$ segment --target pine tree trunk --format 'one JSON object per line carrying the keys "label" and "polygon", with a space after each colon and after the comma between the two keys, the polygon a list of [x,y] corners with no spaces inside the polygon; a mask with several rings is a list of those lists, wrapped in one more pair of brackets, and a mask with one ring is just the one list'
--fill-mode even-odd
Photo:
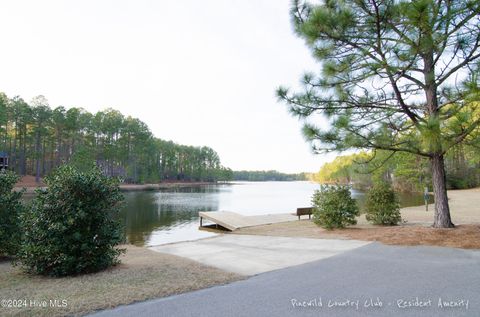
{"label": "pine tree trunk", "polygon": [[41,168],[41,175],[44,176],[46,171],[46,145],[46,138],[43,138],[42,149]]}
{"label": "pine tree trunk", "polygon": [[10,161],[11,169],[16,172],[18,172],[17,155],[17,141],[18,135],[17,137],[18,124],[16,120],[15,123],[15,129],[13,145],[13,153],[12,157]]}
{"label": "pine tree trunk", "polygon": [[21,158],[21,175],[27,175],[27,159],[26,155],[27,151],[26,149],[27,143],[27,128],[26,123],[25,126],[23,128],[23,144]]}
{"label": "pine tree trunk", "polygon": [[450,213],[447,194],[446,187],[446,176],[445,172],[444,159],[443,155],[435,154],[431,157],[433,189],[434,191],[435,206],[434,221],[433,228],[452,228],[455,226],[451,221]]}
{"label": "pine tree trunk", "polygon": [[35,151],[35,155],[36,159],[35,164],[35,182],[38,183],[40,182],[40,157],[41,153],[40,144],[41,144],[40,137],[40,132],[41,127],[38,127],[38,130],[36,134]]}

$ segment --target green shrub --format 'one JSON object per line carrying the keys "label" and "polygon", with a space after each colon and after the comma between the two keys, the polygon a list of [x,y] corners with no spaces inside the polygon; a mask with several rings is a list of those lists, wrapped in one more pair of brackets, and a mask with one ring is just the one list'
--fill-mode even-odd
{"label": "green shrub", "polygon": [[15,192],[13,189],[19,178],[16,174],[10,171],[1,170],[0,173],[0,255],[14,256],[16,253],[20,243],[21,235],[19,225],[19,216],[23,209],[21,198],[22,198],[22,192]]}
{"label": "green shrub", "polygon": [[118,221],[115,220],[115,214],[119,212],[119,206],[122,199],[117,180],[105,177],[98,169],[93,169],[87,172],[81,172],[70,166],[62,166],[44,180],[49,187],[45,190],[37,190],[37,194],[28,210],[21,217],[24,237],[19,255],[19,260],[21,264],[28,272],[45,275],[56,276],[63,276],[94,272],[105,269],[119,262],[118,257],[124,250],[115,247],[123,241],[123,231]]}
{"label": "green shrub", "polygon": [[390,185],[387,183],[377,183],[368,191],[365,204],[366,219],[374,224],[381,225],[396,225],[402,220],[401,218],[399,201]]}
{"label": "green shrub", "polygon": [[359,215],[359,210],[355,200],[351,197],[350,188],[349,186],[342,186],[338,185],[334,186],[328,186],[322,185],[320,189],[315,192],[312,201],[314,207],[313,214],[313,219],[316,224],[328,229],[339,228],[343,228],[349,225],[357,224],[355,217]]}

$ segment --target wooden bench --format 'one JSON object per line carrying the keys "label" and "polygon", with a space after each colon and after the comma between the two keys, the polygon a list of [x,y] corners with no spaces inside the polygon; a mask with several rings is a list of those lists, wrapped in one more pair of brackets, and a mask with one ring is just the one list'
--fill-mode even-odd
{"label": "wooden bench", "polygon": [[300,220],[302,215],[308,215],[309,217],[309,219],[311,219],[312,211],[313,213],[313,208],[311,207],[305,207],[303,208],[297,208],[296,215],[297,215],[299,220]]}

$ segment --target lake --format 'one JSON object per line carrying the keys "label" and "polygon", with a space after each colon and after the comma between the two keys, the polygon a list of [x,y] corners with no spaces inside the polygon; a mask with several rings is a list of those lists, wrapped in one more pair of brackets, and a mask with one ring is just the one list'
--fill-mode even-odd
{"label": "lake", "polygon": [[[294,213],[297,207],[306,207],[311,206],[311,197],[314,191],[319,188],[318,184],[310,182],[237,182],[230,184],[224,184],[190,187],[174,188],[158,191],[124,192],[125,204],[120,215],[125,228],[128,242],[140,246],[146,245],[150,246],[181,241],[193,240],[206,237],[214,236],[215,233],[198,229],[199,224],[198,211],[231,211],[246,215],[255,215],[279,213]],[[419,205],[423,203],[422,195],[414,194],[401,194],[400,199],[402,206],[408,206]],[[352,189],[352,196],[362,205],[364,198],[364,193]]]}

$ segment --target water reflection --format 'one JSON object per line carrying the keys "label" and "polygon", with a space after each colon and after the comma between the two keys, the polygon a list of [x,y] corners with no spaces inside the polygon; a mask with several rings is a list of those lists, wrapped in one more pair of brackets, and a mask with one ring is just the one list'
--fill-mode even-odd
{"label": "water reflection", "polygon": [[[128,242],[138,245],[153,245],[210,236],[214,234],[207,232],[197,232],[198,224],[198,211],[213,211],[218,210],[218,194],[222,189],[214,186],[207,187],[198,187],[174,189],[158,192],[130,192],[124,194],[125,200],[125,205],[120,214],[120,216],[125,226]],[[190,235],[186,234],[190,231]]]}

